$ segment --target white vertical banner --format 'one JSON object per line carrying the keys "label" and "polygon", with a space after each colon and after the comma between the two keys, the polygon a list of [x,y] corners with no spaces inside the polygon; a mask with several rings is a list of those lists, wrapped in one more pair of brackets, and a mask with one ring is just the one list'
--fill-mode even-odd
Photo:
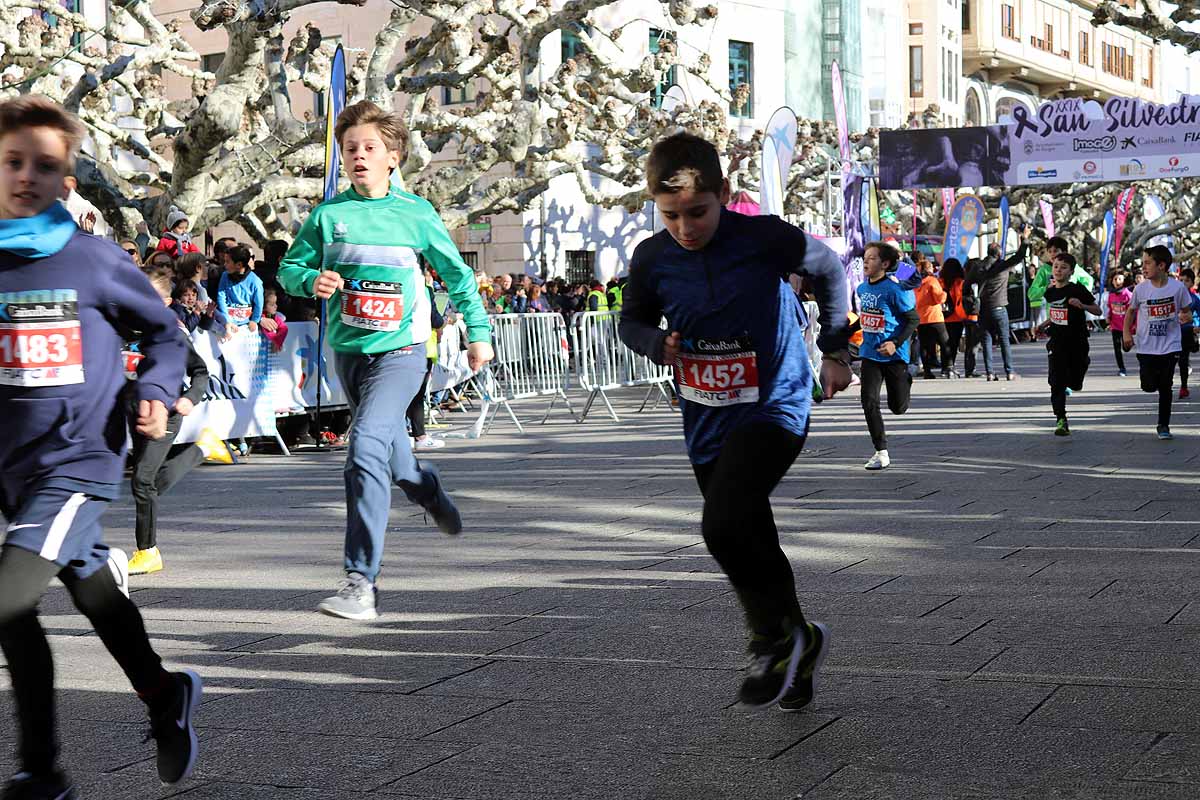
{"label": "white vertical banner", "polygon": [[176,442],[194,442],[203,428],[211,428],[224,439],[265,436],[272,437],[276,434],[274,405],[270,389],[270,344],[263,335],[242,329],[225,344],[205,330],[197,329],[191,336],[193,347],[205,362],[209,373],[209,383],[205,398],[184,421]]}
{"label": "white vertical banner", "polygon": [[[318,326],[316,322],[289,323],[287,336],[280,351],[271,353],[272,368],[270,386],[274,411],[279,415],[304,413],[317,405],[317,392],[320,385],[322,407],[345,405],[347,401],[334,365],[334,355],[327,338],[318,361]],[[317,381],[317,369],[321,369],[321,381]]]}
{"label": "white vertical banner", "polygon": [[761,161],[761,192],[760,213],[783,217],[788,176],[794,156],[798,130],[797,116],[789,107],[781,107],[773,113],[765,128]]}

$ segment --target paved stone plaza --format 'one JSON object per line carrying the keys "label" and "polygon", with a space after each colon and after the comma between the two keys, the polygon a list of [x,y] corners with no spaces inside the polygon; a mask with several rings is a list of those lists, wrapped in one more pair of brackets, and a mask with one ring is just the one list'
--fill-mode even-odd
{"label": "paved stone plaza", "polygon": [[[540,403],[517,404],[530,425],[523,437],[503,420],[481,441],[454,440],[435,456],[468,522],[461,539],[443,538],[397,496],[376,624],[357,624],[320,616],[312,610],[339,578],[343,509],[340,454],[256,455],[247,465],[198,469],[173,493],[161,536],[167,571],[132,581],[152,638],[170,664],[195,668],[207,681],[199,719],[203,750],[195,778],[168,791],[157,783],[140,705],[88,626],[57,589],[42,604],[57,662],[67,766],[81,784],[83,800],[182,797],[192,800],[343,800],[360,797],[492,800],[656,798],[897,798],[1195,798],[1200,796],[1200,495],[1200,401],[1177,405],[1174,443],[1154,439],[1153,400],[1116,375],[1106,337],[1093,337],[1094,367],[1084,392],[1069,399],[1073,438],[1053,437],[1042,347],[1018,347],[1018,383],[918,381],[909,415],[889,417],[893,468],[875,475],[861,469],[871,450],[855,391],[817,409],[809,449],[776,493],[777,516],[808,614],[831,624],[832,645],[820,694],[804,714],[748,713],[732,706],[745,644],[735,601],[698,535],[700,504],[673,412],[636,413],[635,393],[621,394],[619,425],[597,414],[580,426],[558,412],[539,427]],[[132,549],[132,506],[125,500],[106,517],[111,543]],[[2,694],[0,770],[13,770],[10,696]]]}

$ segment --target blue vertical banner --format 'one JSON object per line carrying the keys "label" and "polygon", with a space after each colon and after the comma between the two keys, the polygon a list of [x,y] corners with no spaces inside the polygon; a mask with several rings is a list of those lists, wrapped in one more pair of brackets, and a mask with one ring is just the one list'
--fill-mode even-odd
{"label": "blue vertical banner", "polygon": [[[329,88],[326,93],[325,175],[324,179],[323,200],[327,201],[336,196],[340,169],[340,146],[334,134],[337,119],[346,104],[346,80],[344,51],[340,43],[335,52],[331,67]],[[316,425],[315,438],[321,447],[322,441],[320,426],[322,384],[325,371],[323,363],[328,301],[320,300],[318,314],[318,327],[316,383]]]}
{"label": "blue vertical banner", "polygon": [[999,204],[1000,214],[1000,241],[999,246],[1001,258],[1006,255],[1006,244],[1009,231],[1010,219],[1010,213],[1009,202],[1007,196],[1002,196]]}
{"label": "blue vertical banner", "polygon": [[323,200],[328,200],[336,196],[340,169],[340,147],[334,135],[337,118],[345,107],[346,93],[345,60],[343,47],[339,44],[335,52],[331,67],[330,84],[326,93],[325,172]]}
{"label": "blue vertical banner", "polygon": [[985,211],[982,201],[975,195],[963,195],[957,199],[949,215],[943,246],[942,264],[951,258],[958,260],[960,264],[965,264],[971,249],[984,221]]}
{"label": "blue vertical banner", "polygon": [[1101,244],[1100,263],[1100,281],[1099,285],[1101,289],[1106,285],[1108,264],[1114,238],[1115,218],[1111,210],[1106,213],[1104,220],[1103,240]]}

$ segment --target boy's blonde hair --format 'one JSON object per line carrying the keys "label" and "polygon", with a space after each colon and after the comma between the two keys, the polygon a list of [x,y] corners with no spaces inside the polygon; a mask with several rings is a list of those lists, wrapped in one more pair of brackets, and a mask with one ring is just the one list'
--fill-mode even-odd
{"label": "boy's blonde hair", "polygon": [[87,131],[76,115],[68,111],[57,103],[42,95],[24,95],[0,103],[0,138],[15,131],[26,128],[45,127],[56,130],[62,135],[67,151],[66,173],[73,173],[78,152]]}
{"label": "boy's blonde hair", "polygon": [[408,142],[408,132],[398,114],[387,112],[369,100],[364,100],[347,107],[338,116],[334,131],[336,141],[341,145],[344,135],[349,128],[361,125],[374,125],[378,130],[388,150],[399,150],[401,162],[407,158]]}

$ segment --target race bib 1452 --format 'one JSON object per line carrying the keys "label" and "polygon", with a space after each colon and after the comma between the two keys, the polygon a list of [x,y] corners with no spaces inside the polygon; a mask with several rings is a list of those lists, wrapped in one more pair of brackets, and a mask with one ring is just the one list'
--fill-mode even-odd
{"label": "race bib 1452", "polygon": [[77,292],[73,289],[0,292],[0,386],[39,387],[79,384],[84,383],[83,348],[78,312]]}
{"label": "race bib 1452", "polygon": [[685,400],[712,407],[719,407],[758,402],[759,396],[758,374],[756,355],[749,341],[745,339],[696,340],[690,348],[695,352],[681,353],[677,359],[676,370],[680,394]]}

